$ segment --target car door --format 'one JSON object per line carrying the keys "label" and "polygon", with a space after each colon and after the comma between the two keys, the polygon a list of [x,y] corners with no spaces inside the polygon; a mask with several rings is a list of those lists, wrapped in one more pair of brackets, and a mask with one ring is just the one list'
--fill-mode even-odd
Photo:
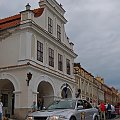
{"label": "car door", "polygon": [[77,109],[76,114],[77,120],[87,120],[86,117],[86,113],[84,108],[83,110],[83,101],[82,100],[78,100],[77,102],[76,109]]}
{"label": "car door", "polygon": [[83,100],[83,107],[85,114],[85,120],[92,120],[93,118],[94,112],[92,107],[90,103],[85,100]]}

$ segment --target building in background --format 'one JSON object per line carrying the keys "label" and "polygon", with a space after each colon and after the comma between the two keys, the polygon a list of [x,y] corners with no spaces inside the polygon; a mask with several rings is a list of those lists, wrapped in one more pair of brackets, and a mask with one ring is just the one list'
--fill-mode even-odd
{"label": "building in background", "polygon": [[102,84],[104,83],[104,79],[101,79],[101,77],[95,77],[93,82],[94,82],[95,85],[97,85],[97,91],[96,89],[97,93],[97,101],[98,99],[97,104],[98,104],[103,101],[105,100],[104,95],[104,91],[102,89]]}
{"label": "building in background", "polygon": [[118,90],[113,87],[111,87],[112,93],[112,104],[115,105],[119,102],[118,98],[119,98],[118,94]]}
{"label": "building in background", "polygon": [[92,103],[94,107],[95,106],[96,106],[101,102],[108,103],[108,102],[114,105],[116,105],[119,101],[119,91],[113,87],[110,87],[104,83],[104,79],[103,78],[99,76],[95,77],[90,73],[85,70],[85,69],[81,67],[80,63],[74,63],[74,71],[75,79],[77,84],[76,91],[79,90],[81,91],[79,95],[80,98],[85,99]]}
{"label": "building in background", "polygon": [[96,106],[98,105],[98,102],[103,101],[104,101],[104,91],[102,91],[101,86],[102,83],[100,82],[95,78],[94,77],[91,73],[87,72],[84,68],[81,67],[80,63],[74,63],[74,69],[75,79],[77,83],[78,84],[76,88],[81,90],[81,93],[79,97],[83,99],[85,99],[92,103],[95,107]]}

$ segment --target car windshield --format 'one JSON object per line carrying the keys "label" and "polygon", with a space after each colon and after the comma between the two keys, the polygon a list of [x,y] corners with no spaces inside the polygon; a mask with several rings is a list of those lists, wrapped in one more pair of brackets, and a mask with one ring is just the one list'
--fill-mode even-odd
{"label": "car windshield", "polygon": [[57,101],[53,102],[54,103],[50,105],[47,109],[47,110],[60,109],[75,109],[76,101],[74,100],[64,100],[60,101],[61,100]]}

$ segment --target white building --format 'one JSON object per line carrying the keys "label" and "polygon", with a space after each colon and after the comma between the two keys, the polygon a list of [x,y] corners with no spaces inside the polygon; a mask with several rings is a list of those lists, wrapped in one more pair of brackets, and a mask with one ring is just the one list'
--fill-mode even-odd
{"label": "white building", "polygon": [[[39,8],[34,10],[30,10],[30,4],[26,5],[26,10],[21,12],[18,14],[4,19],[0,19],[0,96],[4,105],[4,114],[7,114],[11,116],[14,115],[20,120],[24,119],[26,113],[31,107],[32,103],[40,97],[44,99],[44,107],[51,103],[55,99],[67,97],[75,97],[75,85],[76,85],[74,76],[73,71],[73,66],[74,60],[77,56],[73,50],[73,43],[69,42],[69,38],[66,36],[65,29],[65,25],[67,21],[64,17],[65,10],[54,0],[41,0],[39,3]],[[67,87],[67,95],[65,91]]]}

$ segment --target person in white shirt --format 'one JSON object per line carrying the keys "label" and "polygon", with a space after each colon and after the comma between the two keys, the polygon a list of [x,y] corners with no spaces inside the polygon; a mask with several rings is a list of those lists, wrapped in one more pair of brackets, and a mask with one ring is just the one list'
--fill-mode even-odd
{"label": "person in white shirt", "polygon": [[0,102],[0,120],[2,120],[2,109],[3,105],[1,101]]}

